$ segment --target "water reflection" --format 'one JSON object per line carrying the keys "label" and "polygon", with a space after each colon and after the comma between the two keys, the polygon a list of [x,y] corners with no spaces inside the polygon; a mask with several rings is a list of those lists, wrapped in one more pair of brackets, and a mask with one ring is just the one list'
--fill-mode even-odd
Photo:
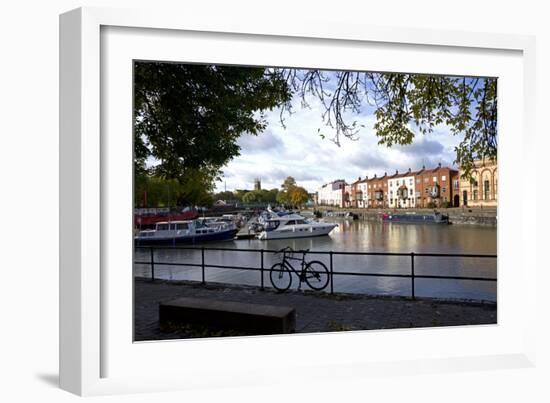
{"label": "water reflection", "polygon": [[[334,220],[339,226],[328,236],[313,238],[261,241],[257,240],[244,240],[208,243],[200,246],[259,250],[264,249],[277,250],[287,246],[297,249],[308,249],[315,251],[405,252],[426,253],[496,254],[497,230],[492,227],[461,225],[439,225],[387,223],[367,221]],[[431,257],[415,257],[415,273],[496,278],[496,259]],[[421,296],[496,300],[496,283],[458,280],[417,279],[415,283],[416,295]],[[333,259],[334,272],[410,274],[410,256],[343,256],[335,255]],[[412,282],[408,279],[372,277],[344,276],[335,275],[334,290],[338,292],[350,292],[391,295],[410,295]],[[260,267],[260,254],[256,252],[234,251],[206,251],[206,264]],[[260,272],[206,268],[206,281],[254,285],[262,283]],[[174,266],[155,266],[155,277],[176,280],[201,280],[201,268]],[[201,260],[200,251],[167,249],[155,251],[155,261],[199,264]],[[282,258],[267,252],[264,257],[264,267],[268,269]],[[150,267],[146,265],[135,265],[134,273],[138,276],[150,276]],[[329,265],[329,256],[311,253],[307,260],[319,260]],[[136,250],[136,260],[149,261],[148,256],[143,250]],[[268,271],[264,275],[264,284],[270,287]],[[293,287],[297,286],[298,280],[293,278]]]}

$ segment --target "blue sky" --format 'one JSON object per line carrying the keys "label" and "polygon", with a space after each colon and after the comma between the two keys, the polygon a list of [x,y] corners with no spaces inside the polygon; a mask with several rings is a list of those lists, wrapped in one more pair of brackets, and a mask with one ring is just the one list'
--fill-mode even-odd
{"label": "blue sky", "polygon": [[[217,191],[241,189],[252,189],[254,178],[260,177],[263,189],[279,188],[286,176],[293,176],[299,185],[314,193],[322,184],[337,179],[344,179],[351,183],[359,177],[378,175],[400,171],[420,169],[424,165],[431,168],[439,163],[451,166],[455,158],[454,148],[462,138],[453,136],[445,126],[436,127],[433,133],[424,135],[417,134],[412,145],[387,147],[377,144],[378,140],[373,129],[375,118],[372,113],[372,108],[364,108],[361,114],[347,116],[366,126],[359,132],[357,141],[342,138],[340,147],[330,140],[336,131],[324,125],[322,118],[323,107],[316,98],[309,98],[310,109],[301,108],[299,99],[293,99],[294,113],[285,120],[285,129],[280,122],[278,109],[266,113],[267,127],[263,133],[257,136],[243,134],[238,142],[241,147],[241,155],[233,159],[223,170],[223,180],[217,183]],[[320,138],[318,128],[325,135],[325,139]]]}

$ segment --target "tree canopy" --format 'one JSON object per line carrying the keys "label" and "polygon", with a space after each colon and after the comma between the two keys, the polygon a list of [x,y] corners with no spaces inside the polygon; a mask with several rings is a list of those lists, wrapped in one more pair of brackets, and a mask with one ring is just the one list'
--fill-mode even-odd
{"label": "tree canopy", "polygon": [[214,194],[213,198],[217,200],[236,200],[245,203],[276,203],[277,195],[279,191],[275,188],[270,190],[265,189],[253,190],[249,191],[247,190],[241,190],[233,192],[231,191],[225,191]]}
{"label": "tree canopy", "polygon": [[288,84],[279,73],[270,72],[263,68],[150,62],[136,62],[134,70],[134,126],[135,170],[139,174],[145,171],[148,158],[154,158],[157,162],[155,174],[172,178],[184,177],[189,170],[199,171],[205,176],[215,178],[222,167],[239,154],[238,138],[244,133],[255,135],[262,132],[266,126],[264,111],[272,109],[288,101],[291,93]]}
{"label": "tree canopy", "polygon": [[166,207],[188,205],[210,205],[213,201],[211,192],[213,191],[213,181],[203,177],[202,173],[198,171],[189,171],[184,177],[177,179],[169,179],[149,174],[137,175],[134,188],[135,193],[134,198],[136,207]]}
{"label": "tree canopy", "polygon": [[[416,134],[428,133],[439,125],[446,125],[453,135],[462,135],[463,139],[456,148],[456,162],[469,173],[475,159],[486,158],[497,159],[497,80],[493,78],[459,77],[415,74],[311,70],[147,62],[136,62],[134,72],[134,119],[135,165],[136,175],[148,172],[160,177],[182,179],[190,174],[207,184],[215,181],[219,177],[222,167],[241,152],[237,140],[244,133],[259,135],[267,126],[265,111],[280,108],[282,124],[292,113],[292,98],[298,96],[306,108],[311,97],[320,100],[324,108],[321,118],[324,124],[334,129],[331,139],[338,145],[344,137],[356,141],[362,128],[354,117],[365,108],[372,108],[376,121],[374,128],[380,144],[386,146],[411,144]],[[148,167],[147,161],[155,160],[155,167]]]}
{"label": "tree canopy", "polygon": [[[432,131],[439,125],[446,125],[453,135],[463,135],[462,139],[456,148],[456,162],[468,175],[476,159],[497,159],[497,78],[445,76],[420,74],[365,72],[308,70],[285,69],[281,74],[286,78],[294,92],[300,96],[303,105],[307,106],[309,97],[313,96],[321,101],[324,108],[322,118],[324,123],[335,130],[332,140],[339,145],[342,138],[356,140],[362,127],[353,117],[362,111],[365,106],[373,107],[376,120],[374,128],[380,144],[390,147],[395,144],[404,145],[412,143],[416,133],[425,134]],[[291,112],[292,107],[287,103],[282,106]]]}
{"label": "tree canopy", "polygon": [[307,190],[302,187],[298,186],[294,178],[289,175],[284,181],[281,186],[282,190],[277,193],[276,201],[283,205],[300,206],[304,204],[308,201],[309,197]]}

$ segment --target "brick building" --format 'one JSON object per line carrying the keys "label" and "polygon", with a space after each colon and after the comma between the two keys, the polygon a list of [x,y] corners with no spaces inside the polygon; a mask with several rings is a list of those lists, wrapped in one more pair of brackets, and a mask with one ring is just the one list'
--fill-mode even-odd
{"label": "brick building", "polygon": [[367,202],[368,202],[366,207],[371,208],[383,208],[387,207],[387,202],[388,198],[387,193],[387,182],[388,176],[385,172],[383,177],[379,177],[375,174],[373,178],[372,178],[367,181],[367,188],[368,196]]}
{"label": "brick building", "polygon": [[359,178],[355,183],[354,181],[352,191],[354,196],[355,204],[357,208],[366,208],[368,205],[368,197],[369,199],[368,185],[369,181],[368,176],[363,179]]}
{"label": "brick building", "polygon": [[433,204],[436,208],[445,205],[454,206],[453,182],[453,177],[456,181],[458,175],[458,171],[447,167],[442,167],[440,163],[435,169],[425,169],[425,167],[414,173],[416,191],[415,189],[416,207],[426,208]]}
{"label": "brick building", "polygon": [[482,205],[487,206],[496,206],[496,188],[497,184],[496,165],[477,163],[472,182],[461,177],[459,171],[440,164],[436,167],[427,169],[423,166],[419,171],[413,171],[409,168],[406,172],[401,173],[397,171],[392,175],[385,174],[379,178],[376,174],[372,177],[358,178],[355,182],[348,184],[343,180],[338,180],[322,186],[318,192],[318,204],[355,208],[413,208],[458,207],[466,203],[470,206]]}

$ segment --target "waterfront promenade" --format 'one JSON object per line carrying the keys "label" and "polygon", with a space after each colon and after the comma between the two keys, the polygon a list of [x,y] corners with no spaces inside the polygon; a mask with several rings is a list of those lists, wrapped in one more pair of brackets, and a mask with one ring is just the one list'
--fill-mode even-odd
{"label": "waterfront promenade", "polygon": [[184,329],[161,330],[158,317],[158,304],[180,297],[190,297],[262,304],[292,306],[297,310],[296,333],[340,331],[447,326],[487,324],[495,324],[497,320],[497,304],[431,299],[422,299],[412,300],[401,297],[371,297],[363,295],[347,294],[330,295],[326,293],[309,291],[301,292],[292,291],[281,294],[269,289],[261,291],[258,287],[223,284],[210,284],[204,285],[194,282],[157,280],[153,283],[149,279],[135,278],[135,341],[188,338],[192,336]]}

